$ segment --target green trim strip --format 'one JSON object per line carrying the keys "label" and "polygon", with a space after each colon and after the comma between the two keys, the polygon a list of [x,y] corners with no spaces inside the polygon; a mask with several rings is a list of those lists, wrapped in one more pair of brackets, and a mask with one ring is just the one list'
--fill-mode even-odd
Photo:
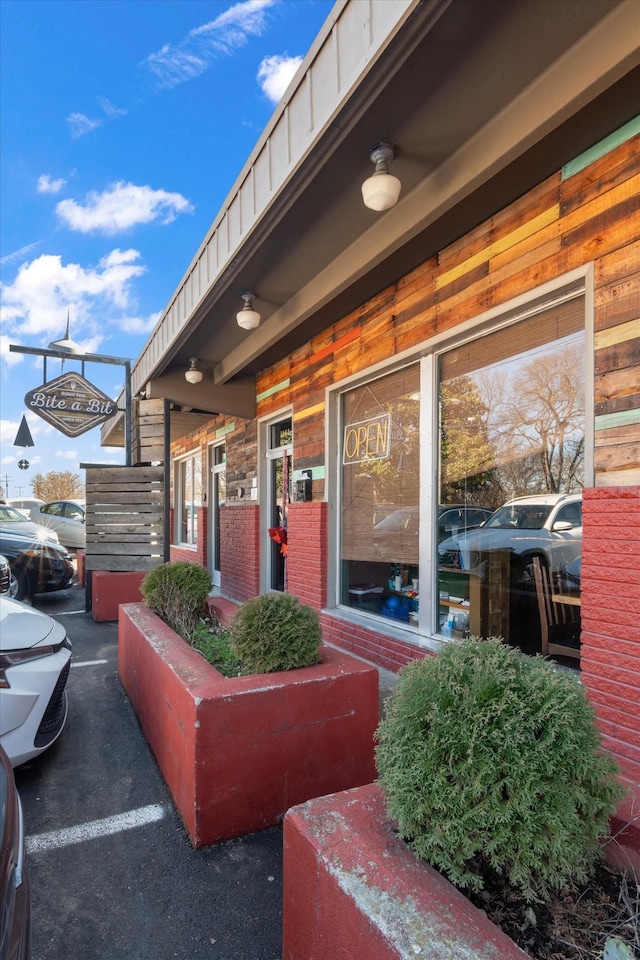
{"label": "green trim strip", "polygon": [[289,377],[278,384],[261,393],[256,396],[256,401],[259,402],[271,396],[280,391],[289,387],[291,382]]}
{"label": "green trim strip", "polygon": [[234,431],[236,426],[234,421],[231,423],[217,429],[215,435],[215,439],[219,439],[230,433]]}
{"label": "green trim strip", "polygon": [[640,114],[626,124],[563,166],[561,176],[562,182],[579,172],[640,132]]}
{"label": "green trim strip", "polygon": [[640,423],[640,410],[634,410],[621,411],[616,413],[599,415],[595,417],[595,426],[596,430],[603,430]]}

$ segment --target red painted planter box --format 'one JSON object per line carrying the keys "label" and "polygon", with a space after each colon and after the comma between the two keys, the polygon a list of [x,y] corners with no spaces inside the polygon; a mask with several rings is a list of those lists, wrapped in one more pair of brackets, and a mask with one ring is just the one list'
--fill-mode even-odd
{"label": "red painted planter box", "polygon": [[93,619],[97,622],[113,622],[118,620],[118,611],[120,604],[136,602],[141,599],[140,586],[146,574],[138,571],[132,572],[93,571],[90,575],[92,579],[91,611]]}
{"label": "red painted planter box", "polygon": [[120,678],[195,848],[254,832],[279,822],[289,807],[309,799],[369,782],[375,777],[374,735],[378,722],[378,669],[337,650],[323,646],[321,665],[293,671],[229,678],[223,676],[141,603],[120,606],[118,659]]}
{"label": "red painted planter box", "polygon": [[387,817],[381,788],[374,783],[363,787],[312,800],[288,811],[284,821],[283,960],[332,960],[348,956],[350,960],[395,960],[411,958],[442,960],[528,960],[528,955],[432,867],[418,860],[394,832],[393,824]]}

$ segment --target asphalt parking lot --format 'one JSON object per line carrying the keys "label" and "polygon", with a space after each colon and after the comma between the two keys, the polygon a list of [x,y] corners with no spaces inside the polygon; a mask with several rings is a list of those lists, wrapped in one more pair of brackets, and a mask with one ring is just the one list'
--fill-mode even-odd
{"label": "asphalt parking lot", "polygon": [[32,905],[33,960],[278,960],[281,955],[281,828],[273,828],[245,838],[194,851],[169,796],[117,675],[117,624],[97,624],[85,611],[84,589],[76,585],[71,590],[36,597],[35,606],[63,622],[73,645],[72,667],[68,683],[69,714],[66,727],[57,742],[40,757],[15,770],[25,816]]}

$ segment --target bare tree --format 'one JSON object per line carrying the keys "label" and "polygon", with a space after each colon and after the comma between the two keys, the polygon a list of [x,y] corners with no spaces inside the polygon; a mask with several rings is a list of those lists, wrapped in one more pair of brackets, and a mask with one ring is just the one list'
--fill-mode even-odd
{"label": "bare tree", "polygon": [[80,476],[69,471],[51,471],[45,474],[36,474],[31,481],[34,497],[47,502],[62,499],[78,499],[84,497],[84,485]]}

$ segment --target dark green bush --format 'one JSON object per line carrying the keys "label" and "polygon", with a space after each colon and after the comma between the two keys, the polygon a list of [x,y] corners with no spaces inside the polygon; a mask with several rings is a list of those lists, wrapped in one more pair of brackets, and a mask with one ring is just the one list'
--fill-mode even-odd
{"label": "dark green bush", "polygon": [[249,600],[242,605],[235,615],[230,628],[231,645],[237,657],[242,661],[245,673],[262,673],[299,668],[318,663],[321,632],[317,612],[293,595],[286,593],[266,593]]}
{"label": "dark green bush", "polygon": [[389,813],[415,853],[446,874],[455,885],[475,891],[483,888],[484,878],[496,873],[533,901],[563,887],[570,880],[587,880],[600,853],[599,839],[609,833],[609,820],[621,796],[614,760],[603,751],[594,715],[578,677],[538,657],[528,657],[496,640],[479,641],[472,639],[448,644],[438,656],[414,662],[404,669],[377,733],[377,766]]}
{"label": "dark green bush", "polygon": [[185,640],[191,642],[195,628],[201,617],[207,616],[207,598],[211,590],[212,584],[210,575],[201,565],[190,562],[179,561],[162,564],[148,573],[141,584],[141,591],[145,604]]}

